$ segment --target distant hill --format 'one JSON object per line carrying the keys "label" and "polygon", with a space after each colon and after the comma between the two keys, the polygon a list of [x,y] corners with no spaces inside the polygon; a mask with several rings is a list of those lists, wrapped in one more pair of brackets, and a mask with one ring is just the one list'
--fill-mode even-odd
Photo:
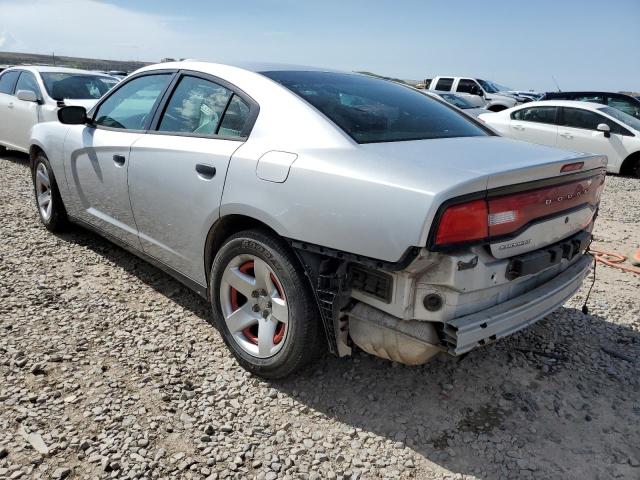
{"label": "distant hill", "polygon": [[153,62],[125,61],[96,59],[75,57],[46,55],[26,53],[0,52],[0,65],[6,65],[10,66],[17,65],[54,65],[58,66],[90,70],[96,70],[105,71],[118,70],[130,72],[152,63]]}

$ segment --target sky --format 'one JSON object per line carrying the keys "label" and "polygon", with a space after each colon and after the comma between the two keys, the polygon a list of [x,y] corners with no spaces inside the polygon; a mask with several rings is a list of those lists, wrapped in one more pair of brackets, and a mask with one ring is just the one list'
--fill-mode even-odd
{"label": "sky", "polygon": [[156,62],[165,57],[186,58],[219,62],[257,61],[300,64],[359,71],[364,70],[398,78],[418,80],[438,75],[462,75],[488,79],[515,89],[556,90],[554,78],[562,89],[640,90],[640,0],[560,0],[520,1],[488,0],[483,1],[381,0],[238,0],[0,0],[0,51],[8,51]]}

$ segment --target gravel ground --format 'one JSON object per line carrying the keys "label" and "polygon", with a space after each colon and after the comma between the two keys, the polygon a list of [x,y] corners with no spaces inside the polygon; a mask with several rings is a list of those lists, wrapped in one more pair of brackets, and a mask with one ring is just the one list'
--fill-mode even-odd
{"label": "gravel ground", "polygon": [[[33,202],[26,157],[8,154],[0,162],[0,423],[0,479],[33,478],[307,478],[311,479],[360,478],[576,478],[640,478],[640,376],[640,277],[601,266],[592,296],[590,316],[580,313],[586,287],[564,307],[524,332],[457,360],[443,356],[422,367],[405,367],[359,353],[349,359],[327,357],[297,378],[272,384],[251,376],[237,366],[215,329],[208,325],[209,305],[160,271],[93,234],[79,228],[62,236],[51,235],[39,224]],[[595,236],[598,247],[627,253],[640,242],[640,180],[610,176]]]}

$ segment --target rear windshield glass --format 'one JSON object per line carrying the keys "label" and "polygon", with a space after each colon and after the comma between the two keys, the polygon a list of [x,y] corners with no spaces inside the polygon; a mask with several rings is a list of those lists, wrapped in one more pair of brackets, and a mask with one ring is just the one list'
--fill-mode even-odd
{"label": "rear windshield glass", "polygon": [[440,102],[416,90],[392,82],[356,74],[307,71],[271,71],[263,74],[281,84],[301,97],[319,110],[359,143],[372,143],[457,137],[486,136],[487,132],[460,113]]}
{"label": "rear windshield glass", "polygon": [[471,109],[476,107],[472,104],[465,99],[457,95],[453,94],[448,94],[444,93],[439,96],[449,103],[461,109]]}
{"label": "rear windshield glass", "polygon": [[56,100],[73,99],[99,99],[114,86],[118,83],[117,79],[111,77],[96,75],[79,74],[56,72],[42,72],[41,75],[46,89],[50,97]]}

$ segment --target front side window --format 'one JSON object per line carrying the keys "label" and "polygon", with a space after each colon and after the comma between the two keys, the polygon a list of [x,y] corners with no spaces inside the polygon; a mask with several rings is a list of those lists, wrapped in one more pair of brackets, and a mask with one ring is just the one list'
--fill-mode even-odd
{"label": "front side window", "polygon": [[188,133],[206,135],[213,135],[217,133],[220,121],[232,95],[231,91],[213,82],[196,77],[186,76],[181,79],[170,100],[164,113],[158,129],[165,132]]}
{"label": "front side window", "polygon": [[470,79],[460,79],[456,90],[459,92],[474,94],[478,93],[480,89],[476,82]]}
{"label": "front side window", "polygon": [[107,98],[99,107],[94,117],[94,124],[114,128],[139,130],[144,129],[146,122],[153,110],[156,103],[168,84],[172,74],[167,73],[142,76],[129,81]]}
{"label": "front side window", "polygon": [[41,75],[45,88],[50,97],[55,100],[76,99],[99,99],[119,82],[115,78],[99,75],[81,74],[77,74],[65,72],[42,72]]}
{"label": "front side window", "polygon": [[14,88],[18,79],[20,71],[13,70],[9,71],[3,73],[0,77],[0,93],[12,95],[14,92]]}
{"label": "front side window", "polygon": [[550,124],[555,124],[557,107],[552,106],[536,107],[524,108],[516,111],[511,114],[511,118],[514,120]]}
{"label": "front side window", "polygon": [[635,102],[629,99],[618,97],[608,97],[608,106],[621,111],[636,118],[640,118],[640,102]]}
{"label": "front side window", "polygon": [[453,84],[453,78],[439,78],[437,82],[434,89],[436,90],[445,91],[450,91]]}
{"label": "front side window", "polygon": [[40,89],[35,77],[32,73],[27,71],[23,71],[20,76],[16,85],[15,90],[16,93],[21,90],[33,91],[40,100],[41,97]]}
{"label": "front side window", "polygon": [[457,137],[484,136],[489,134],[465,115],[417,90],[393,82],[361,75],[344,73],[305,71],[273,71],[261,73],[285,87],[308,102],[359,143],[371,143]]}
{"label": "front side window", "polygon": [[591,130],[597,130],[597,126],[602,123],[608,124],[611,128],[613,126],[613,122],[609,121],[604,117],[594,112],[587,110],[575,108],[568,108],[564,107],[563,112],[562,125],[569,127]]}
{"label": "front side window", "polygon": [[493,82],[480,79],[477,79],[478,82],[487,93],[498,93],[499,89]]}

